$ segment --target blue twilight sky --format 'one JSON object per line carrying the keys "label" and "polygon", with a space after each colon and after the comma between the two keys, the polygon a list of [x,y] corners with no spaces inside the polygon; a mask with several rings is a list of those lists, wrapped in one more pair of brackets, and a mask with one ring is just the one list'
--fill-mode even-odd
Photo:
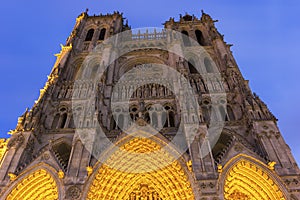
{"label": "blue twilight sky", "polygon": [[7,137],[6,133],[15,127],[18,117],[24,112],[26,107],[31,107],[39,94],[39,89],[43,87],[48,75],[55,60],[54,54],[60,51],[60,43],[64,44],[66,39],[72,30],[76,17],[87,8],[89,8],[89,14],[110,13],[116,10],[123,12],[132,28],[145,27],[156,27],[160,25],[171,17],[178,19],[179,15],[186,12],[200,16],[202,9],[214,18],[219,20],[217,27],[228,43],[235,44],[232,48],[234,55],[245,78],[250,80],[251,89],[263,99],[273,113],[279,120],[279,128],[300,165],[300,133],[297,127],[300,123],[300,101],[299,80],[300,68],[298,61],[300,50],[300,24],[299,20],[300,6],[300,0],[258,0],[246,1],[228,0],[224,1],[214,0],[153,0],[149,1],[143,0],[45,0],[32,0],[22,1],[12,0],[6,1],[2,0],[0,11],[0,91],[0,137]]}

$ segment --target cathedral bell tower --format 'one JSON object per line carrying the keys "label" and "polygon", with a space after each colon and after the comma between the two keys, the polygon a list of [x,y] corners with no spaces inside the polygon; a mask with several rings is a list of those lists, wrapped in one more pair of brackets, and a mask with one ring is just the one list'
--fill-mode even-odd
{"label": "cathedral bell tower", "polygon": [[164,23],[164,28],[131,29],[121,13],[90,16],[85,12],[77,17],[75,25],[64,46],[63,45],[46,83],[33,107],[27,110],[19,118],[16,128],[10,132],[11,138],[0,140],[0,199],[54,199],[77,199],[108,200],[113,199],[136,200],[215,200],[220,199],[233,200],[238,199],[277,200],[289,199],[300,200],[300,171],[278,128],[276,119],[262,100],[249,88],[248,81],[244,79],[230,50],[231,45],[224,42],[224,36],[219,33],[215,26],[216,21],[203,11],[200,18],[185,13],[177,22],[173,17]]}

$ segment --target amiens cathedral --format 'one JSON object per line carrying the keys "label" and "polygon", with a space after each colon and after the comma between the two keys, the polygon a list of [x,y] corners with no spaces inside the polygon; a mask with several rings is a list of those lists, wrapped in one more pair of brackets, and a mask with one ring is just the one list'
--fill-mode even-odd
{"label": "amiens cathedral", "polygon": [[58,54],[56,60],[46,82],[32,108],[28,109],[18,118],[18,122],[9,139],[0,139],[0,200],[54,200],[58,199],[99,200],[272,200],[300,200],[300,170],[277,125],[277,120],[259,96],[252,92],[248,84],[242,75],[231,51],[231,45],[226,43],[223,35],[219,33],[215,26],[216,21],[203,11],[201,16],[185,14],[176,19],[171,18],[163,23],[164,28],[132,29],[121,13],[104,14],[90,16],[86,10],[77,17],[73,30]]}

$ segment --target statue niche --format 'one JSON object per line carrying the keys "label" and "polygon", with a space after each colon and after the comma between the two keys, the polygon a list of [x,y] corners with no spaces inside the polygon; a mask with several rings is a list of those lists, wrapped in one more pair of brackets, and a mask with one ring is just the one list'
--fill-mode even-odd
{"label": "statue niche", "polygon": [[129,199],[130,200],[162,200],[159,196],[157,192],[151,187],[150,187],[146,184],[140,184],[140,186],[132,192],[131,193]]}

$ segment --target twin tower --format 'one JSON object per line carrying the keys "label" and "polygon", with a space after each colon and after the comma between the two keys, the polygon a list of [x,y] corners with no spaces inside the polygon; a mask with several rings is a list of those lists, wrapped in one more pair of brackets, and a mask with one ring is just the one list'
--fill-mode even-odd
{"label": "twin tower", "polygon": [[171,18],[164,23],[164,28],[132,29],[120,13],[95,16],[89,16],[85,11],[77,19],[73,30],[60,52],[46,83],[33,107],[20,116],[15,130],[11,131],[11,138],[1,140],[0,164],[0,199],[41,200],[72,199],[109,200],[225,200],[300,200],[300,171],[276,124],[276,119],[261,99],[249,89],[248,82],[243,77],[233,57],[230,47],[215,27],[215,21],[207,14],[203,13],[200,18],[186,14],[177,21]]}

